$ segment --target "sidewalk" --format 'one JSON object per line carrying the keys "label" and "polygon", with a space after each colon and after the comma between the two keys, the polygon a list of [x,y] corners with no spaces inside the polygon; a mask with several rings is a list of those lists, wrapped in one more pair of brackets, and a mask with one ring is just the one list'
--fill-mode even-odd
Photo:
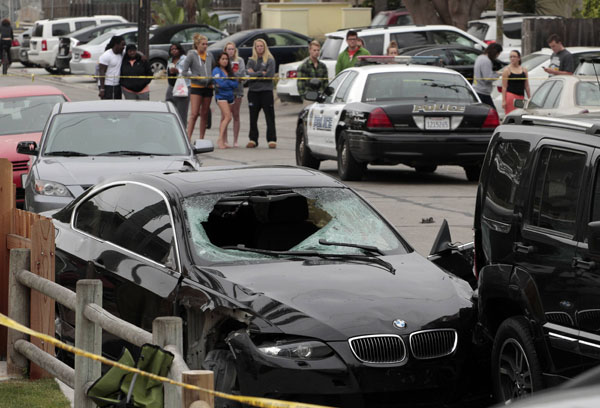
{"label": "sidewalk", "polygon": [[[58,384],[60,389],[70,402],[72,408],[74,408],[74,394],[73,390],[65,384],[60,381],[56,379],[55,380]],[[0,382],[19,378],[14,376],[8,376],[7,371],[7,365],[6,361],[0,361]]]}

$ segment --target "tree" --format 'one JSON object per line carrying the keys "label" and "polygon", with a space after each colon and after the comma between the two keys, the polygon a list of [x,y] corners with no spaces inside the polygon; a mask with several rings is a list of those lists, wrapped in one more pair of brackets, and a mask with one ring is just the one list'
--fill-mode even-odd
{"label": "tree", "polygon": [[152,18],[155,23],[159,25],[175,24],[179,24],[183,23],[184,19],[184,10],[177,5],[177,0],[163,0],[152,3]]}
{"label": "tree", "polygon": [[582,17],[587,18],[600,18],[600,0],[584,0],[583,6],[583,10],[581,12]]}
{"label": "tree", "polygon": [[488,4],[490,0],[404,0],[403,3],[410,12],[415,24],[445,24],[452,25],[465,30],[467,29],[467,23],[469,20],[478,19]]}
{"label": "tree", "polygon": [[221,24],[218,15],[215,14],[211,16],[209,15],[210,10],[211,0],[197,0],[197,10],[200,10],[196,15],[196,22],[200,24],[207,24],[220,29]]}

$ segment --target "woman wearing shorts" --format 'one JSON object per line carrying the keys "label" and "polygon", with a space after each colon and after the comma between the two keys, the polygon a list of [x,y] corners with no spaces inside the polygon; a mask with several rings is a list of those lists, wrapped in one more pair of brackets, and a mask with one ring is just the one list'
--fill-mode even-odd
{"label": "woman wearing shorts", "polygon": [[210,78],[214,61],[211,53],[207,52],[208,41],[206,36],[195,34],[193,38],[194,44],[194,48],[188,52],[182,68],[184,75],[192,77],[190,89],[190,100],[191,104],[190,113],[187,129],[188,138],[191,142],[193,132],[198,116],[200,116],[200,139],[203,139],[206,131],[210,104],[213,94],[213,86]]}
{"label": "woman wearing shorts", "polygon": [[[240,110],[244,93],[243,82],[240,82],[236,90],[234,90],[235,99],[233,105],[230,106],[232,112],[233,124],[233,147],[238,147],[238,138],[241,125],[240,118]],[[224,51],[228,53],[234,74],[237,77],[246,77],[246,72],[245,63],[243,58],[239,57],[235,43],[229,42],[224,46]]]}
{"label": "woman wearing shorts", "polygon": [[221,120],[219,130],[218,148],[222,149],[232,147],[227,144],[227,128],[232,118],[231,104],[233,105],[235,98],[234,91],[238,86],[238,80],[232,79],[234,75],[229,56],[227,52],[222,52],[219,56],[216,67],[212,70],[212,76],[216,85],[215,92],[215,98],[218,106],[221,112]]}

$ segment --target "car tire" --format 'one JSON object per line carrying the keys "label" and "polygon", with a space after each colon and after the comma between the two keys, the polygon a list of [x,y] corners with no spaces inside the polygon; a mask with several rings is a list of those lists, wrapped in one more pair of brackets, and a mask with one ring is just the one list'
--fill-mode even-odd
{"label": "car tire", "polygon": [[320,166],[321,161],[313,156],[311,151],[307,144],[307,140],[306,135],[304,124],[302,122],[297,125],[296,134],[296,145],[295,150],[296,164],[300,166],[308,167],[313,169],[318,170]]}
{"label": "car tire", "polygon": [[414,167],[417,172],[424,173],[433,173],[436,171],[437,167],[437,165],[419,165]]}
{"label": "car tire", "polygon": [[[214,375],[214,390],[230,394],[239,395],[239,388],[237,378],[237,370],[235,364],[235,359],[231,351],[227,350],[213,350],[208,352],[202,366],[203,369],[213,371]],[[216,397],[214,407],[217,408],[240,408],[243,406],[238,402],[222,398]]]}
{"label": "car tire", "polygon": [[471,165],[469,166],[464,166],[465,173],[468,181],[474,182],[479,180],[479,178],[481,171],[481,165]]}
{"label": "car tire", "polygon": [[155,58],[150,61],[151,68],[153,73],[155,74],[158,72],[162,71],[166,71],[167,66],[165,62],[161,59]]}
{"label": "car tire", "polygon": [[495,337],[492,352],[492,385],[495,398],[500,402],[509,403],[515,400],[526,396],[543,388],[543,382],[541,365],[534,345],[534,341],[527,321],[523,316],[506,319],[500,326]]}
{"label": "car tire", "polygon": [[353,157],[349,147],[349,141],[346,132],[342,131],[339,138],[339,142],[337,151],[338,173],[341,180],[347,181],[360,180],[366,172],[367,163],[359,162]]}
{"label": "car tire", "polygon": [[53,74],[57,74],[57,69],[54,67],[44,67],[44,68],[48,73]]}

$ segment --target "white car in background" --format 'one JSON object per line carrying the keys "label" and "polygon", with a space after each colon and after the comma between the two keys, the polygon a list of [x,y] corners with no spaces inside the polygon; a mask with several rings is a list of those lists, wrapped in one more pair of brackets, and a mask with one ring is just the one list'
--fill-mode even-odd
{"label": "white car in background", "polygon": [[[550,75],[543,70],[550,65],[550,57],[552,54],[552,50],[548,48],[544,48],[522,58],[522,66],[526,68],[528,72],[530,89],[532,95]],[[576,68],[582,61],[585,58],[600,56],[600,48],[596,47],[568,47],[567,50],[572,53],[576,60]],[[505,115],[502,105],[502,87],[501,78],[494,83],[491,95],[498,113],[501,118]]]}
{"label": "white car in background", "polygon": [[546,80],[540,86],[532,95],[531,99],[516,102],[517,109],[513,110],[510,114],[506,116],[505,121],[514,116],[525,114],[529,115],[557,117],[569,115],[600,112],[600,91],[596,77],[592,76],[568,75],[557,75]]}
{"label": "white car in background", "polygon": [[[432,25],[422,26],[409,25],[379,28],[356,29],[359,37],[364,41],[365,47],[373,55],[383,55],[391,40],[395,41],[400,48],[418,45],[443,44],[459,44],[483,50],[487,45],[483,41],[454,26],[444,25]],[[351,29],[344,29],[326,34],[326,39],[322,46],[320,58],[327,66],[330,81],[335,75],[335,67],[339,54],[347,48],[346,33]],[[279,65],[277,95],[281,101],[290,101],[301,102],[297,87],[297,69],[303,61]]]}
{"label": "white car in background", "polygon": [[128,22],[123,17],[116,15],[99,15],[88,17],[78,17],[54,19],[46,19],[36,21],[30,40],[30,47],[28,53],[28,61],[44,68],[51,73],[58,71],[56,67],[56,58],[58,54],[59,37],[65,36],[70,33],[85,27],[98,25],[115,22]]}
{"label": "white car in background", "polygon": [[94,75],[100,57],[105,51],[107,45],[113,36],[122,36],[125,40],[126,44],[137,44],[137,27],[129,27],[105,33],[84,45],[79,46],[72,48],[72,58],[69,63],[70,69],[72,74],[81,75]]}

